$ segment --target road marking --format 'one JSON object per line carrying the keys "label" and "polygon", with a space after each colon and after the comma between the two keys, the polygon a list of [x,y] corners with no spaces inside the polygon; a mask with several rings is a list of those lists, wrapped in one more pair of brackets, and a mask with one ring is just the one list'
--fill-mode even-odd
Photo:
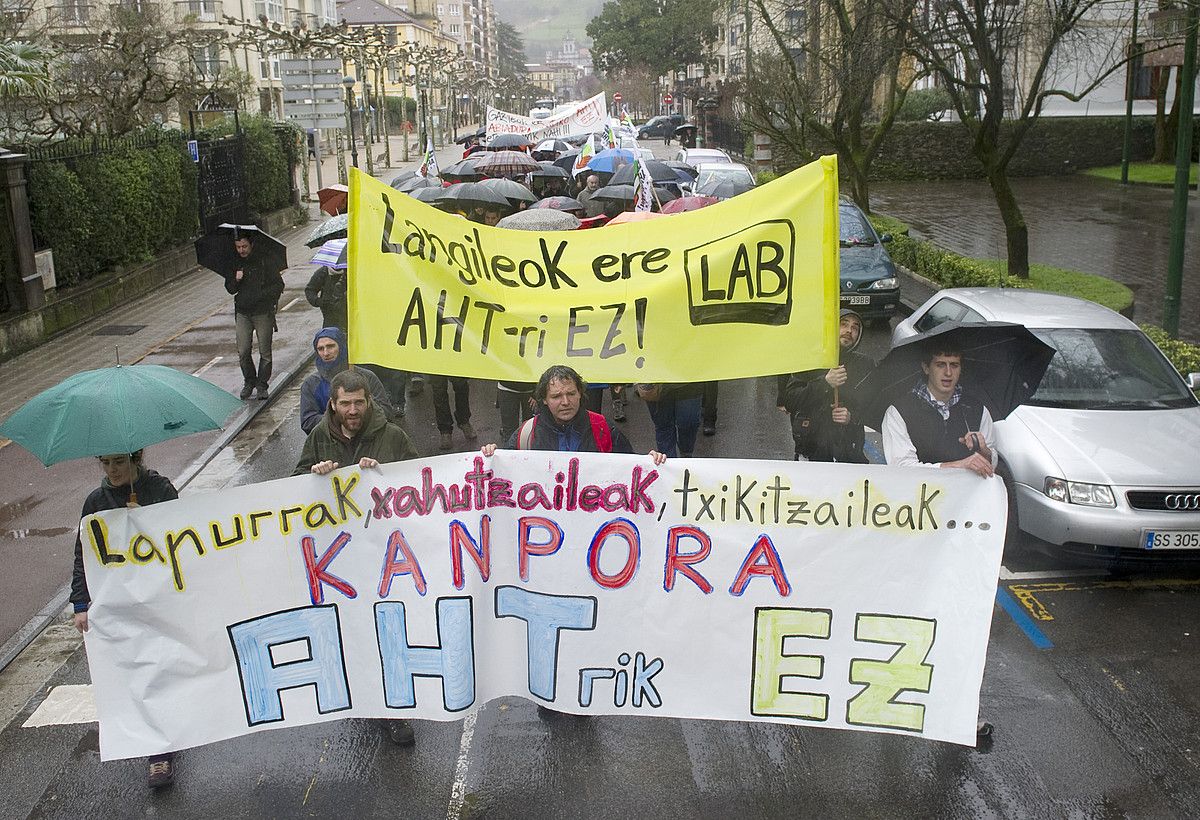
{"label": "road marking", "polygon": [[1011,571],[1002,566],[999,576],[1000,580],[1039,580],[1053,578],[1072,578],[1098,575],[1096,570],[1054,570],[1032,571]]}
{"label": "road marking", "polygon": [[191,373],[194,376],[199,376],[211,369],[213,366],[224,358],[221,354],[214,357],[207,363]]}
{"label": "road marking", "polygon": [[998,587],[996,595],[996,602],[1007,612],[1014,622],[1026,635],[1038,649],[1048,649],[1053,647],[1052,643],[1039,628],[1036,623],[1005,587]]}
{"label": "road marking", "polygon": [[469,764],[469,755],[478,713],[478,709],[467,716],[464,720],[458,755],[456,760],[450,801],[446,816],[448,820],[458,820],[461,816],[466,794],[466,780]]}
{"label": "road marking", "polygon": [[98,722],[91,684],[80,685],[62,685],[53,687],[47,696],[22,726],[25,728]]}
{"label": "road marking", "polygon": [[1094,589],[1141,590],[1196,587],[1200,586],[1200,579],[1134,579],[1130,580],[1098,580],[1086,583],[1070,582],[1052,582],[1032,584],[1010,585],[1008,589],[1024,606],[1032,618],[1042,621],[1052,621],[1054,617],[1038,598],[1038,594],[1069,591],[1084,591]]}
{"label": "road marking", "polygon": [[295,304],[300,301],[300,297],[296,297],[284,306],[280,311],[281,312],[286,311]]}

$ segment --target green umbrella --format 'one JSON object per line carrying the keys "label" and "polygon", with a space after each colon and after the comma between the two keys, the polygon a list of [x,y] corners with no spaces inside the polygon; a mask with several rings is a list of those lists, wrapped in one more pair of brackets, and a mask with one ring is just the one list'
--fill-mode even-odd
{"label": "green umbrella", "polygon": [[120,366],[81,372],[34,397],[0,425],[0,434],[28,449],[46,466],[71,459],[120,453],[133,453],[149,445],[201,431],[219,429],[228,415],[243,404],[225,391],[200,378],[160,365]]}

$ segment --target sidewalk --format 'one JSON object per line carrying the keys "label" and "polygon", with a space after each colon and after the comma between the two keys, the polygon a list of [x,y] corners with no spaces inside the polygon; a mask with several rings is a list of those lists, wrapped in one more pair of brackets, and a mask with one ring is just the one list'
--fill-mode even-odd
{"label": "sidewalk", "polygon": [[[36,394],[81,371],[121,364],[149,363],[165,365],[200,376],[236,395],[243,383],[236,355],[232,298],[224,289],[222,278],[205,269],[196,269],[163,287],[0,365],[0,418],[5,418]],[[86,495],[100,483],[101,471],[87,460],[70,461],[46,469],[22,447],[5,442],[0,445],[0,554],[8,569],[0,578],[0,670],[49,621],[60,613],[65,602],[81,505]],[[321,325],[320,311],[307,304],[302,291],[313,270],[308,261],[314,251],[303,244],[317,220],[325,218],[315,203],[308,204],[310,222],[278,236],[287,244],[289,263],[273,347],[272,401],[284,390],[288,381],[310,364],[312,335]],[[225,430],[206,432],[148,447],[146,465],[172,478],[185,495],[187,481],[270,402],[250,401],[228,421]],[[456,145],[438,152],[439,163],[462,155]],[[376,167],[376,176],[388,182],[402,169]],[[400,157],[396,139],[392,158]]]}

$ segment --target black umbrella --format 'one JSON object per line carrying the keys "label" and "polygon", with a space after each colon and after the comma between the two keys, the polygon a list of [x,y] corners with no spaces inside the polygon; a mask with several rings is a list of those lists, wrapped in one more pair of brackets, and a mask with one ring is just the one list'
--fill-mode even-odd
{"label": "black umbrella", "polygon": [[253,254],[262,261],[267,269],[277,272],[287,268],[287,248],[284,243],[253,225],[239,225],[223,223],[213,232],[197,239],[194,243],[198,265],[209,269],[224,277],[237,270],[241,259],[234,248],[234,241],[239,238],[247,238],[252,242]]}
{"label": "black umbrella", "polygon": [[538,171],[533,171],[531,175],[536,178],[557,178],[568,179],[570,175],[567,171],[551,162],[544,161],[538,163],[542,166]]}
{"label": "black umbrella", "polygon": [[[679,178],[674,169],[661,162],[654,160],[642,160],[653,182],[678,182]],[[625,165],[618,169],[613,175],[609,182],[610,185],[621,184],[635,184],[638,175],[633,165]]]}
{"label": "black umbrella", "polygon": [[632,201],[635,197],[634,185],[625,184],[620,185],[609,185],[598,189],[592,196],[593,199],[623,201],[627,202]]}
{"label": "black umbrella", "polygon": [[513,180],[498,178],[481,180],[477,185],[495,191],[505,197],[511,205],[515,206],[520,202],[532,203],[537,201],[538,197],[526,186]]}
{"label": "black umbrella", "polygon": [[477,131],[469,133],[455,140],[456,144],[464,145],[473,140],[483,138],[486,134],[486,128],[481,127]]}
{"label": "black umbrella", "polygon": [[440,175],[444,180],[451,181],[462,181],[480,176],[479,172],[475,170],[475,157],[469,157],[451,165],[441,170]]}
{"label": "black umbrella", "polygon": [[697,195],[710,196],[722,199],[729,199],[753,189],[754,185],[748,182],[730,179],[721,179],[713,177],[714,179],[697,188],[694,193]]}
{"label": "black umbrella", "polygon": [[488,140],[486,146],[487,150],[498,150],[519,149],[527,147],[533,144],[528,136],[516,134],[499,134]]}
{"label": "black umbrella", "polygon": [[552,164],[564,170],[568,173],[571,173],[577,158],[580,152],[579,150],[574,150],[561,155],[555,160]]}
{"label": "black umbrella", "polygon": [[441,190],[441,195],[435,200],[437,205],[444,208],[452,208],[494,207],[511,208],[510,204],[507,198],[498,192],[482,187],[480,183],[463,182],[454,184]]}
{"label": "black umbrella", "polygon": [[681,181],[687,182],[695,180],[698,176],[698,169],[688,163],[680,161],[670,160],[662,163],[675,170]]}
{"label": "black umbrella", "polygon": [[390,186],[398,189],[401,184],[419,175],[417,170],[407,170],[401,172],[390,181]]}
{"label": "black umbrella", "polygon": [[438,188],[442,187],[442,180],[435,176],[425,176],[417,175],[399,184],[392,186],[402,193],[411,193],[422,188]]}
{"label": "black umbrella", "polygon": [[973,393],[983,400],[994,420],[1003,419],[1035,392],[1055,352],[1054,348],[1041,341],[1023,325],[997,322],[979,323],[946,322],[932,330],[899,343],[856,388],[863,401],[863,423],[880,430],[886,409],[907,392],[926,380],[921,363],[929,352],[961,352],[963,358],[960,383],[965,391]]}
{"label": "black umbrella", "polygon": [[688,133],[697,131],[697,124],[686,123],[676,127],[674,133],[678,135],[683,135]]}
{"label": "black umbrella", "polygon": [[408,193],[413,198],[426,203],[432,203],[437,201],[441,197],[442,188],[420,188]]}

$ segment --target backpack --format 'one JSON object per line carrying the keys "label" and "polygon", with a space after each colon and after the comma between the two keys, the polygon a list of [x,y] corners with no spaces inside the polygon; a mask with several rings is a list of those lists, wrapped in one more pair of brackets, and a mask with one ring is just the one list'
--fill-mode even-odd
{"label": "backpack", "polygon": [[[611,453],[613,445],[611,431],[604,416],[598,413],[587,411],[592,432],[599,452]],[[534,435],[534,431],[538,417],[534,416],[522,423],[517,435],[517,449],[522,450],[531,449]]]}

